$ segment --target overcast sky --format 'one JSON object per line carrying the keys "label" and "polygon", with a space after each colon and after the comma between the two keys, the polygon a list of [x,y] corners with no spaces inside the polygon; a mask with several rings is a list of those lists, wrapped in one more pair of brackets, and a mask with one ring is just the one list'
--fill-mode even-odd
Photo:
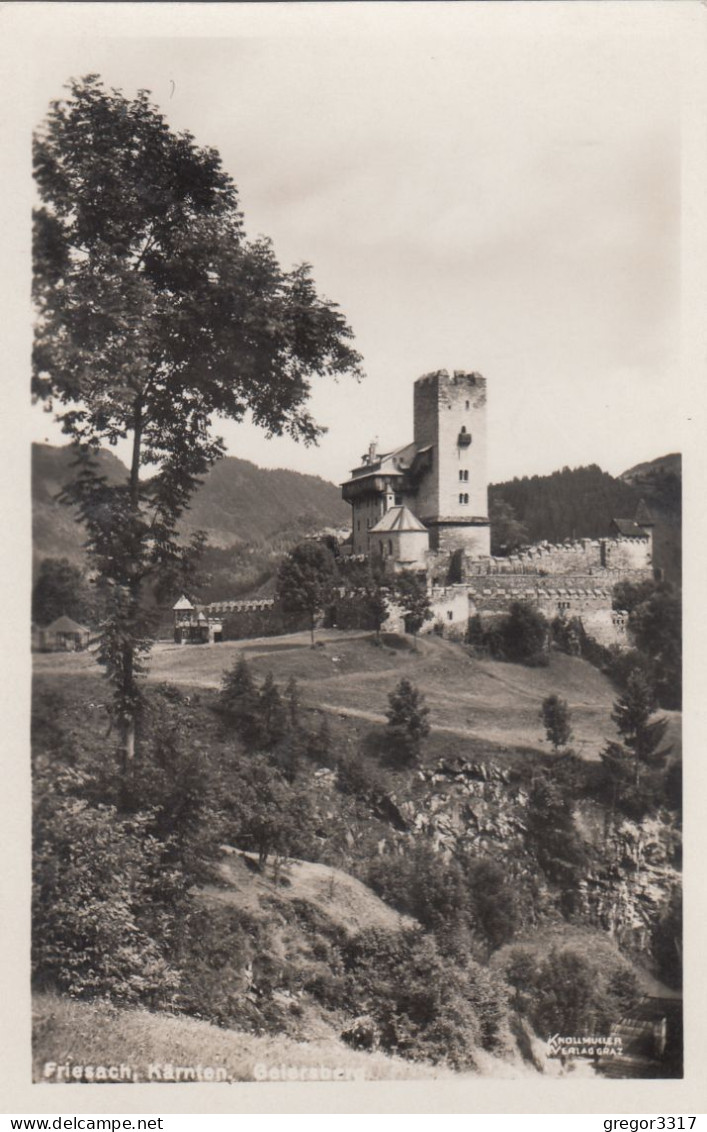
{"label": "overcast sky", "polygon": [[[363,384],[319,382],[313,398],[313,413],[330,431],[317,450],[267,439],[250,426],[219,425],[231,452],[265,466],[285,466],[342,481],[375,436],[385,449],[407,442],[412,436],[412,381],[437,368],[478,370],[489,380],[489,475],[493,481],[594,462],[613,472],[680,448],[683,423],[675,395],[680,377],[680,65],[670,4],[437,4],[214,5],[185,34],[174,5],[159,26],[177,37],[155,38],[139,12],[132,23],[84,20],[82,37],[50,37],[34,55],[33,116],[38,123],[67,78],[95,71],[129,95],[147,87],[175,129],[189,128],[201,144],[216,146],[239,188],[248,233],[270,235],[283,266],[310,261],[320,292],[340,305],[354,330],[367,375]],[[58,440],[47,417],[37,414],[34,439]]]}

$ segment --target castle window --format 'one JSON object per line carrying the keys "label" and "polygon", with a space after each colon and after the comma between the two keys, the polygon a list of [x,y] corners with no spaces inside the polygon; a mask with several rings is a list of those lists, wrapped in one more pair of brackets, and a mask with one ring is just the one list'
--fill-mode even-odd
{"label": "castle window", "polygon": [[469,504],[469,497],[468,493],[459,493],[459,504]]}
{"label": "castle window", "polygon": [[467,412],[470,408],[470,403],[468,399],[465,403],[465,409]]}
{"label": "castle window", "polygon": [[392,557],[393,553],[393,545],[392,540],[388,540],[389,553]]}
{"label": "castle window", "polygon": [[403,498],[401,494],[396,494],[394,497],[394,501],[396,506],[401,506],[403,501]]}
{"label": "castle window", "polygon": [[449,621],[453,621],[453,610],[448,610],[447,613],[447,617]]}
{"label": "castle window", "polygon": [[459,471],[459,481],[467,482],[469,478],[469,473],[467,469],[463,469]]}
{"label": "castle window", "polygon": [[463,425],[459,434],[457,443],[459,447],[468,447],[471,443],[472,439],[471,434],[467,432],[466,426]]}

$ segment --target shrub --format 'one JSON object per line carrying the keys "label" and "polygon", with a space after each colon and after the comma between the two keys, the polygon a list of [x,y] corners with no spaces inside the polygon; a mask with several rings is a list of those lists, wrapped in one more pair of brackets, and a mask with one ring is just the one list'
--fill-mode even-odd
{"label": "shrub", "polygon": [[[167,924],[178,914],[183,893],[177,876],[162,864],[163,846],[147,833],[148,817],[122,815],[112,806],[92,806],[71,792],[77,783],[72,776],[58,771],[52,784],[37,782],[34,822],[33,887],[32,914],[33,925],[32,954],[34,980],[40,985],[52,985],[76,997],[108,996],[118,1001],[159,1003],[169,998],[177,983],[176,975],[166,962],[162,944]],[[152,935],[148,926],[158,923],[160,933]]]}
{"label": "shrub", "polygon": [[273,991],[287,986],[290,975],[273,939],[270,925],[261,917],[255,918],[244,909],[192,903],[180,922],[173,944],[171,958],[180,975],[176,1005],[184,1012],[223,1026],[233,1026],[252,1031],[270,1030],[276,1032],[284,1026],[272,998]]}

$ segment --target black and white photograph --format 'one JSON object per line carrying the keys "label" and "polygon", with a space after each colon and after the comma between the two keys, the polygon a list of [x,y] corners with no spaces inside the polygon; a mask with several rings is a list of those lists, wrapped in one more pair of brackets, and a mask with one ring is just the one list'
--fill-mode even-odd
{"label": "black and white photograph", "polygon": [[57,1085],[91,1096],[147,1085],[217,1089],[307,1087],[323,1106],[333,1086],[392,1082],[436,1091],[496,1083],[563,1095],[605,1082],[683,1082],[686,1062],[683,1000],[682,537],[682,454],[692,438],[685,280],[686,37],[706,31],[698,3],[204,4],[44,5],[25,80],[28,166],[27,347],[9,367],[31,451],[31,548],[24,632],[31,687],[31,1082],[49,1112]]}

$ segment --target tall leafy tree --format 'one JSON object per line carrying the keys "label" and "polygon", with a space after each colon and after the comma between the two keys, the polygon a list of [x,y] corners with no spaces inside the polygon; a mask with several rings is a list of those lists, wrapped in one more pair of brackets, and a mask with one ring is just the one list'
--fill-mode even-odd
{"label": "tall leafy tree", "polygon": [[330,549],[320,542],[311,541],[299,544],[284,558],[278,574],[277,587],[277,597],[285,612],[304,612],[309,616],[311,640],[314,645],[314,632],[317,619],[333,596],[336,579],[336,564]]}
{"label": "tall leafy tree", "polygon": [[[270,436],[284,434],[312,444],[323,431],[306,409],[312,377],[359,372],[360,358],[351,345],[351,330],[334,304],[318,297],[308,264],[283,271],[268,239],[246,240],[236,187],[215,149],[200,147],[189,133],[175,133],[144,90],[131,99],[93,75],[68,83],[68,98],[54,102],[35,139],[34,168],[41,205],[35,214],[34,297],[37,311],[33,391],[57,416],[77,450],[77,474],[66,496],[77,505],[88,531],[88,550],[112,604],[104,628],[101,658],[114,685],[125,759],[133,758],[141,662],[149,651],[153,629],[143,601],[145,586],[185,554],[178,541],[178,522],[200,477],[223,452],[222,442],[211,433],[215,416],[241,422],[247,414]],[[127,439],[132,447],[127,482],[111,487],[96,469],[95,450]]]}
{"label": "tall leafy tree", "polygon": [[63,614],[80,622],[90,619],[93,613],[91,597],[81,569],[65,558],[59,559],[47,558],[42,561],[32,592],[32,619],[40,625],[47,625]]}
{"label": "tall leafy tree", "polygon": [[406,629],[413,635],[417,648],[417,635],[424,622],[431,619],[432,615],[426,581],[424,576],[410,570],[404,570],[399,573],[395,579],[394,595],[396,601],[403,611],[405,617]]}
{"label": "tall leafy tree", "polygon": [[502,648],[506,659],[520,663],[537,663],[545,657],[548,644],[549,629],[547,621],[541,612],[530,602],[513,602],[508,613],[501,625]]}

